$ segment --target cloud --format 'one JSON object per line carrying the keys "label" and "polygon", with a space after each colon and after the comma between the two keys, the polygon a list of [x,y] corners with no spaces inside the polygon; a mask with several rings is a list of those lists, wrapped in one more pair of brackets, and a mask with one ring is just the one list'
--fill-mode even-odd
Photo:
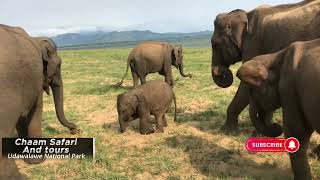
{"label": "cloud", "polygon": [[[237,1],[235,0],[200,0],[196,1],[192,0],[132,0],[64,0],[47,1],[44,5],[43,0],[1,0],[0,13],[0,22],[8,25],[19,26],[25,29],[32,35],[44,35],[51,36],[63,33],[77,32],[82,31],[93,31],[100,28],[108,30],[119,30],[124,29],[151,30],[157,32],[166,32],[175,31],[184,32],[199,31],[213,28],[213,20],[218,13],[227,12],[234,9],[238,9],[250,10],[264,3],[273,5],[285,3],[281,0],[265,0],[263,3],[258,0]],[[301,0],[286,0],[286,3],[293,3]]]}
{"label": "cloud", "polygon": [[113,31],[113,29],[109,27],[88,26],[77,26],[73,27],[69,26],[71,27],[61,27],[45,29],[41,29],[30,31],[28,32],[33,36],[50,36],[50,37],[62,34],[71,33],[89,32],[102,31]]}

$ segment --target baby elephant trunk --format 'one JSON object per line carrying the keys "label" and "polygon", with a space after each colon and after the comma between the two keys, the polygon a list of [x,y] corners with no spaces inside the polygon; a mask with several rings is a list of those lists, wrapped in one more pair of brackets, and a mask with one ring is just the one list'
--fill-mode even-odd
{"label": "baby elephant trunk", "polygon": [[119,116],[119,119],[120,131],[122,133],[126,132],[126,126],[123,119],[120,119],[123,117]]}

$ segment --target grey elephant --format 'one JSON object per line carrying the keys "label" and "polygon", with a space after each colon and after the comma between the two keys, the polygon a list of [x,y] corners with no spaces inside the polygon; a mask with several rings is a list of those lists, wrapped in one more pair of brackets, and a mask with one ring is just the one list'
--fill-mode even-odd
{"label": "grey elephant", "polygon": [[166,83],[162,81],[158,80],[153,80],[155,81],[150,81],[131,90],[124,94],[120,94],[117,98],[117,105],[118,117],[120,126],[120,130],[122,133],[126,131],[126,127],[128,126],[128,123],[140,117],[140,134],[149,134],[155,132],[151,125],[149,121],[150,115],[154,115],[156,120],[156,132],[164,132],[164,127],[167,127],[167,122],[165,113],[167,112],[173,99],[175,107],[174,121],[176,121],[176,100],[175,95],[172,88]]}
{"label": "grey elephant", "polygon": [[[65,118],[63,104],[63,85],[61,75],[61,60],[57,54],[57,50],[55,45],[50,38],[34,38],[30,36],[22,29],[18,27],[12,27],[4,25],[0,25],[0,82],[1,86],[0,91],[0,138],[5,137],[11,137],[16,128],[19,137],[25,137],[36,138],[42,136],[41,126],[43,106],[43,91],[49,92],[49,87],[51,87],[53,94],[57,116],[61,123],[70,129],[72,134],[78,131],[76,125],[70,122]],[[30,160],[29,163],[37,163],[37,161]]]}
{"label": "grey elephant", "polygon": [[254,125],[266,135],[272,134],[276,137],[282,133],[281,125],[275,124],[270,124],[269,121],[265,122],[264,115],[269,113],[282,106],[283,116],[283,121],[284,133],[286,137],[294,137],[298,139],[300,143],[300,147],[298,151],[290,154],[291,163],[294,174],[294,179],[305,180],[311,180],[311,175],[307,155],[307,150],[311,134],[315,131],[320,132],[319,110],[320,104],[320,39],[302,42],[296,42],[292,44],[287,48],[274,54],[268,54],[256,57],[251,60],[244,63],[239,69],[237,75],[243,82],[249,84],[250,90],[250,115]]}
{"label": "grey elephant", "polygon": [[[315,39],[320,37],[319,25],[320,25],[320,0],[315,0],[311,1],[304,1],[294,4],[287,4],[270,7],[271,6],[261,6],[249,12],[241,10],[235,10],[229,13],[219,14],[214,21],[215,26],[214,33],[211,40],[212,48],[212,77],[215,83],[221,87],[229,87],[233,81],[233,76],[229,68],[229,66],[240,61],[245,61],[259,55],[276,52],[286,47],[291,43],[297,41],[302,41]],[[235,95],[227,109],[227,120],[221,129],[228,133],[238,131],[238,116],[249,103],[249,93],[247,85],[241,82],[239,87]],[[272,113],[264,118],[271,120]]]}
{"label": "grey elephant", "polygon": [[164,42],[155,42],[149,41],[151,42],[144,42],[136,46],[130,53],[128,57],[126,70],[125,74],[120,82],[115,85],[117,86],[121,86],[130,66],[131,71],[133,79],[133,85],[135,88],[138,84],[139,78],[142,85],[146,82],[146,77],[148,74],[157,72],[161,75],[165,76],[165,80],[169,85],[173,86],[174,84],[171,65],[175,66],[183,77],[187,77],[191,78],[192,74],[184,74],[183,55],[183,49],[181,45],[174,46],[168,43]]}

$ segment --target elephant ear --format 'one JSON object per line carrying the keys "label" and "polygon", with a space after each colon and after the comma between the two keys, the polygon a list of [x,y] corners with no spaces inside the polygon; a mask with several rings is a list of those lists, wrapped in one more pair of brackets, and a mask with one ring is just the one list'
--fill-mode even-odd
{"label": "elephant ear", "polygon": [[177,61],[175,51],[175,47],[171,45],[168,45],[169,55],[170,53],[171,63],[172,65],[176,65],[177,62],[175,61]]}
{"label": "elephant ear", "polygon": [[49,85],[50,84],[48,74],[48,68],[50,61],[52,57],[52,54],[56,52],[57,49],[56,46],[51,39],[43,37],[44,38],[37,38],[38,41],[40,45],[42,58],[43,62],[43,73],[44,77],[43,88],[45,92],[49,95],[50,94]]}
{"label": "elephant ear", "polygon": [[139,115],[142,115],[148,113],[149,110],[147,101],[144,95],[142,94],[144,93],[138,93],[134,96],[136,96],[138,101],[137,100],[138,104],[137,106],[139,113]]}
{"label": "elephant ear", "polygon": [[252,61],[245,62],[239,69],[236,75],[240,80],[245,82],[253,86],[260,87],[263,82],[268,79],[268,69],[262,64],[258,62],[251,60]]}
{"label": "elephant ear", "polygon": [[245,11],[238,9],[233,11],[228,14],[228,19],[227,23],[225,27],[225,31],[228,35],[234,44],[235,44],[240,50],[242,45],[242,41],[243,33],[244,33],[248,31],[248,19],[247,14]]}
{"label": "elephant ear", "polygon": [[42,55],[43,60],[48,62],[51,58],[51,55],[57,51],[57,48],[55,44],[50,38],[42,37],[43,38],[38,38],[38,40],[40,44]]}
{"label": "elephant ear", "polygon": [[178,58],[179,57],[181,57],[183,52],[183,48],[181,44],[177,45]]}

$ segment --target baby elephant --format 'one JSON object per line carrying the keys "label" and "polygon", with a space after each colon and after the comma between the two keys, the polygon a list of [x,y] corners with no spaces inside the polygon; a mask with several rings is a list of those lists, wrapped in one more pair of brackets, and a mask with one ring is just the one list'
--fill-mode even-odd
{"label": "baby elephant", "polygon": [[166,83],[162,81],[158,80],[153,80],[155,81],[150,81],[131,90],[125,93],[118,95],[117,100],[117,108],[120,127],[121,133],[125,132],[127,127],[128,123],[140,117],[140,133],[146,135],[154,132],[154,130],[149,122],[150,115],[154,115],[156,119],[156,132],[164,132],[163,126],[164,127],[168,126],[167,125],[165,114],[169,108],[174,99],[175,109],[174,121],[176,121],[176,100],[175,95],[172,88]]}
{"label": "baby elephant", "polygon": [[294,174],[294,179],[298,179],[311,180],[311,176],[310,169],[307,157],[307,150],[311,134],[315,131],[320,132],[319,110],[320,104],[320,39],[310,41],[292,43],[288,48],[273,54],[269,54],[255,57],[253,60],[245,62],[239,69],[237,75],[240,79],[250,85],[250,106],[249,110],[251,119],[256,128],[261,130],[265,135],[272,134],[278,137],[282,132],[281,126],[265,121],[272,113],[277,108],[282,107],[283,115],[283,119],[284,133],[286,137],[296,137],[300,142],[300,147],[298,151],[290,154],[291,163]]}

